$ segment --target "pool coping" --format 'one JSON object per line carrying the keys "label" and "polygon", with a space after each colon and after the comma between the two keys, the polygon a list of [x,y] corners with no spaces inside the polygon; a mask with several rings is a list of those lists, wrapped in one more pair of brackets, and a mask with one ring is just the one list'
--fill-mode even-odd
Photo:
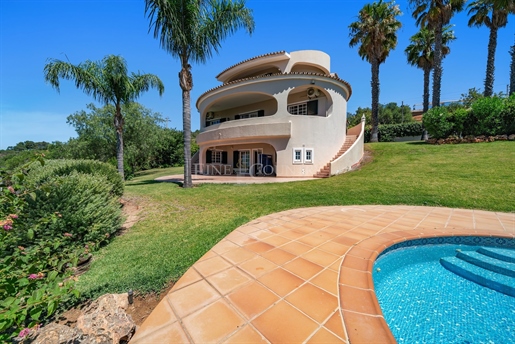
{"label": "pool coping", "polygon": [[[515,213],[504,213],[437,207],[368,205],[370,206],[335,206],[294,209],[263,216],[239,227],[224,238],[195,263],[180,279],[137,331],[130,343],[135,344],[158,342],[214,342],[223,343],[246,342],[289,342],[396,343],[395,339],[384,319],[374,291],[372,272],[375,259],[388,247],[408,240],[449,236],[475,236],[515,238]],[[317,304],[318,309],[304,300],[311,298],[311,303]]]}
{"label": "pool coping", "polygon": [[[415,230],[384,233],[370,237],[359,242],[346,253],[342,262],[341,268],[349,268],[366,274],[366,286],[361,283],[347,283],[342,277],[341,271],[339,278],[339,284],[341,288],[346,288],[345,292],[340,291],[340,307],[350,343],[357,343],[373,341],[381,343],[397,343],[384,317],[376,295],[372,276],[375,261],[384,251],[393,245],[412,240],[428,238],[447,237],[496,237],[514,239],[515,235],[500,231],[484,230],[477,230],[472,232],[468,230],[447,230],[443,228],[435,228],[433,233],[427,233],[427,230]],[[358,309],[355,304],[356,294],[364,287],[371,291],[363,295],[368,297],[361,300],[367,306]],[[368,336],[364,339],[362,334],[368,332],[363,328],[363,324],[369,325],[374,324],[375,329],[373,337]],[[359,325],[352,329],[348,328],[351,323]],[[356,263],[355,258],[362,259],[361,263]]]}

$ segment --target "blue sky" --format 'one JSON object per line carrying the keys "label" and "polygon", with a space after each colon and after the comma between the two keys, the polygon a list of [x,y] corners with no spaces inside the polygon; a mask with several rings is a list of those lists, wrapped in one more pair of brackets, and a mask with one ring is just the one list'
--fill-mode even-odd
{"label": "blue sky", "polygon": [[[99,60],[109,54],[121,55],[127,60],[129,71],[157,74],[165,84],[165,92],[161,98],[155,90],[151,90],[137,100],[145,106],[169,119],[168,126],[182,130],[182,111],[181,92],[178,83],[179,62],[160,48],[158,41],[148,32],[149,22],[144,13],[144,0],[0,0],[0,150],[22,141],[65,141],[76,136],[74,129],[66,123],[66,116],[87,108],[86,104],[94,101],[68,81],[62,81],[60,94],[44,81],[43,68],[48,58],[66,59],[75,64],[88,60]],[[226,39],[218,55],[214,55],[205,65],[193,65],[194,87],[191,94],[192,104],[192,129],[199,129],[199,116],[194,104],[200,94],[220,84],[214,77],[222,70],[245,59],[270,52],[312,49],[324,51],[331,56],[331,69],[352,85],[353,94],[348,104],[348,112],[354,112],[359,107],[369,107],[371,102],[370,79],[370,64],[360,59],[356,48],[349,48],[349,24],[357,19],[357,14],[366,2],[347,0],[247,0],[247,6],[253,10],[256,26],[254,34],[249,37],[243,30]],[[487,28],[469,28],[467,12],[461,12],[452,19],[457,40],[451,44],[451,54],[445,59],[441,100],[456,100],[471,87],[482,88],[486,64],[486,50],[489,32]],[[400,17],[403,25],[399,32],[398,45],[380,68],[380,103],[394,102],[412,105],[422,103],[422,71],[407,65],[404,50],[411,36],[418,32],[406,1],[397,1],[404,15]],[[499,30],[494,91],[505,91],[509,81],[509,47],[514,44],[515,17],[511,16],[507,27]]]}

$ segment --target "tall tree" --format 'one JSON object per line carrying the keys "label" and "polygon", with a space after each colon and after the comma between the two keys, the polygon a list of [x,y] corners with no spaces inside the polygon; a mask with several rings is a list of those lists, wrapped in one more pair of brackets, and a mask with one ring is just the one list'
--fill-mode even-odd
{"label": "tall tree", "polygon": [[510,78],[509,91],[509,95],[515,93],[515,43],[510,49],[511,62],[510,65]]}
{"label": "tall tree", "polygon": [[349,44],[350,48],[359,45],[358,53],[361,58],[368,61],[371,65],[372,111],[372,123],[371,142],[378,142],[378,126],[379,122],[378,117],[379,95],[379,65],[385,61],[389,54],[397,45],[397,31],[401,26],[401,22],[397,20],[397,16],[402,15],[399,7],[392,2],[385,2],[381,1],[370,4],[366,4],[360,11],[358,15],[358,21],[354,22],[349,25],[351,39]]}
{"label": "tall tree", "polygon": [[[429,108],[429,87],[431,70],[433,69],[434,61],[434,50],[435,36],[434,31],[424,26],[422,29],[410,38],[410,43],[405,50],[409,64],[418,68],[422,69],[424,74],[423,79],[423,113],[427,112]],[[451,52],[448,43],[456,39],[452,30],[451,31],[452,25],[448,25],[443,28],[442,45],[442,57],[444,57]]]}
{"label": "tall tree", "polygon": [[229,35],[234,33],[238,28],[245,28],[250,35],[254,29],[254,21],[252,15],[252,11],[245,7],[245,0],[145,0],[145,11],[150,21],[150,28],[154,30],[154,37],[159,39],[161,47],[180,60],[181,70],[179,74],[179,84],[182,91],[183,113],[184,149],[184,182],[183,187],[192,187],[191,172],[191,121],[190,94],[193,84],[190,61],[198,63],[205,63],[221,46],[221,42]]}
{"label": "tall tree", "polygon": [[440,102],[442,71],[443,73],[442,62],[443,30],[444,26],[448,24],[453,15],[463,9],[466,0],[408,0],[414,8],[412,15],[416,20],[416,24],[421,27],[427,27],[432,30],[434,30],[435,38],[433,76],[433,85],[432,104],[434,107],[439,106]]}
{"label": "tall tree", "polygon": [[488,97],[493,94],[495,63],[495,55],[497,44],[498,29],[506,26],[508,22],[508,14],[514,10],[515,6],[514,1],[482,0],[475,0],[468,5],[468,14],[471,16],[467,24],[471,27],[474,26],[478,27],[485,26],[490,29],[488,48],[486,71],[486,75],[484,83],[484,96]]}
{"label": "tall tree", "polygon": [[77,65],[56,59],[52,59],[45,65],[44,70],[45,80],[51,84],[59,93],[60,89],[60,78],[70,80],[74,80],[76,87],[83,90],[86,94],[91,95],[94,99],[107,105],[111,103],[115,108],[113,121],[116,132],[117,144],[117,163],[118,171],[124,179],[123,136],[124,117],[121,108],[121,104],[127,104],[136,100],[143,92],[147,91],[151,88],[156,88],[161,96],[164,91],[164,87],[162,82],[156,75],[150,74],[128,74],[127,64],[123,57],[114,55],[108,55],[100,61],[92,61],[88,60]]}

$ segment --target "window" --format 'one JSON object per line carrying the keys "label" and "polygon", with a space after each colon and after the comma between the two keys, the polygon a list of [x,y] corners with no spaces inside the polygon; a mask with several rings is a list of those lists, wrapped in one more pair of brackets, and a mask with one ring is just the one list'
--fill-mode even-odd
{"label": "window", "polygon": [[241,119],[251,118],[260,117],[264,117],[264,110],[257,110],[255,111],[249,112],[236,115],[235,114],[235,118],[236,120]]}
{"label": "window", "polygon": [[293,151],[293,163],[295,164],[299,164],[303,162],[302,158],[303,153],[303,149],[301,148],[294,148]]}
{"label": "window", "polygon": [[311,148],[305,148],[305,152],[304,163],[308,164],[312,164],[313,162],[313,156],[314,158],[313,149]]}
{"label": "window", "polygon": [[222,151],[218,151],[214,150],[216,151],[212,151],[212,155],[211,158],[212,163],[222,163]]}
{"label": "window", "polygon": [[307,102],[295,103],[290,105],[289,104],[287,109],[290,114],[295,115],[317,115],[318,113],[318,100],[312,100]]}

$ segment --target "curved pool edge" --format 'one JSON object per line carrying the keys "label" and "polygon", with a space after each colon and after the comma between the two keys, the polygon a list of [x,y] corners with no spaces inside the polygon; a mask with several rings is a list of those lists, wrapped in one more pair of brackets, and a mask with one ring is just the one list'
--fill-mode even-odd
{"label": "curved pool edge", "polygon": [[329,206],[292,209],[263,216],[236,228],[191,266],[138,329],[130,344],[163,342],[178,343],[297,342],[301,343],[332,342],[350,343],[395,342],[381,314],[381,310],[375,298],[371,271],[376,257],[385,249],[393,244],[414,238],[456,235],[473,235],[515,237],[515,214],[439,207],[366,205],[362,206]]}
{"label": "curved pool edge", "polygon": [[[340,311],[348,337],[350,343],[365,343],[369,342],[388,343],[397,343],[384,317],[376,295],[372,276],[374,263],[379,256],[391,246],[411,240],[442,237],[486,237],[515,239],[515,234],[499,230],[477,230],[455,229],[435,228],[431,230],[405,230],[380,233],[362,240],[351,247],[344,256],[340,269],[339,280]],[[349,276],[345,272],[352,272],[353,276]]]}

